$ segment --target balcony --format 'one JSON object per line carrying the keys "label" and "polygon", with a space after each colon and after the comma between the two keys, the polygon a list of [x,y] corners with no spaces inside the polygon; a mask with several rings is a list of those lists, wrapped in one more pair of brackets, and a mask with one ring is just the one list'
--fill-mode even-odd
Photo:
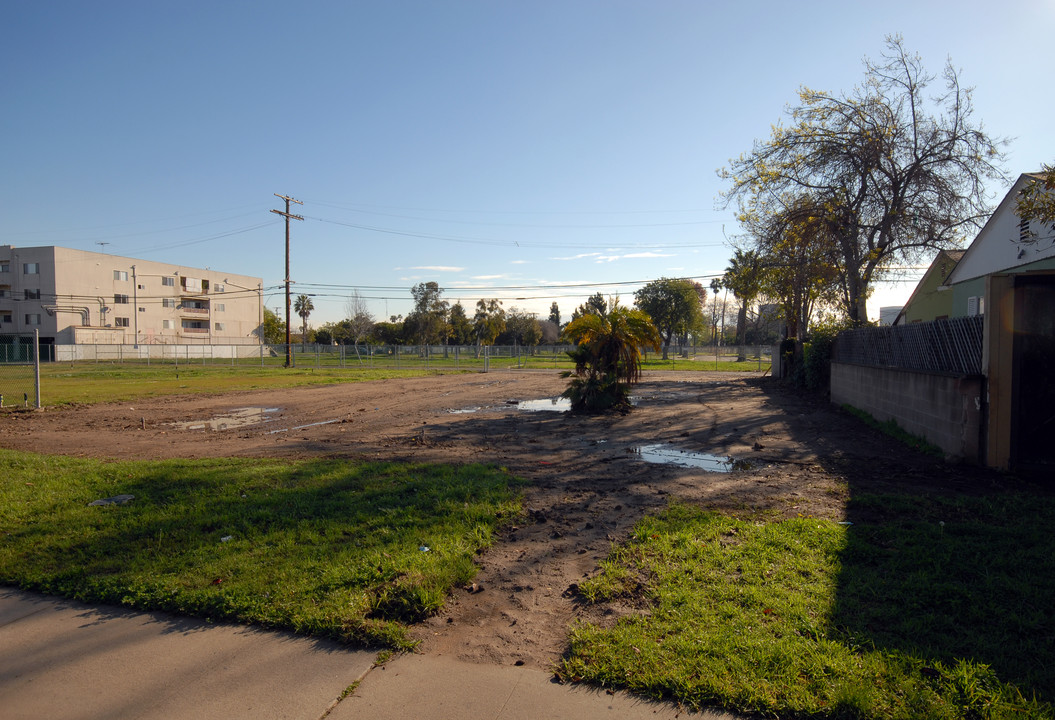
{"label": "balcony", "polygon": [[207,316],[210,313],[208,308],[180,306],[179,311],[181,314],[196,315],[200,316],[203,315]]}
{"label": "balcony", "polygon": [[183,327],[181,329],[183,333],[190,334],[208,334],[210,329],[206,328],[195,328]]}

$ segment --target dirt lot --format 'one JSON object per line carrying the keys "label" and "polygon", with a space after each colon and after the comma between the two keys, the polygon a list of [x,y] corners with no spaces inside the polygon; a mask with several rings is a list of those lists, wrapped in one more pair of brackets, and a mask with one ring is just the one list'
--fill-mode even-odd
{"label": "dirt lot", "polygon": [[[515,403],[558,396],[565,384],[556,372],[504,372],[395,380],[279,391],[257,391],[0,415],[0,446],[24,450],[114,458],[261,456],[301,458],[316,456],[422,461],[495,463],[530,481],[525,493],[526,517],[480,558],[479,591],[458,590],[443,613],[420,626],[421,652],[452,655],[477,662],[550,666],[566,648],[567,627],[577,618],[599,613],[575,603],[574,583],[593,573],[613,542],[621,540],[636,520],[676,498],[735,512],[845,519],[851,494],[889,490],[929,492],[982,490],[1001,481],[996,475],[915,454],[835,408],[753,376],[722,373],[649,373],[635,390],[638,406],[628,415],[583,417],[551,410],[525,411]],[[730,473],[648,462],[638,449],[653,445],[741,460]],[[606,608],[608,620],[633,609]],[[212,429],[206,421],[229,415]]]}

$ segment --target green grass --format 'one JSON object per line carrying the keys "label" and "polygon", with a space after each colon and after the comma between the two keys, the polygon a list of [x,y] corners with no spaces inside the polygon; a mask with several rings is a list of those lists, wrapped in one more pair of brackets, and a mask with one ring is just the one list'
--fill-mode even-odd
{"label": "green grass", "polygon": [[253,367],[241,366],[201,365],[81,364],[72,367],[67,364],[43,364],[41,368],[42,404],[48,406],[130,400],[170,395],[222,393],[258,389],[275,389],[432,375],[441,371],[418,369],[368,369]]}
{"label": "green grass", "polygon": [[[145,398],[175,395],[220,393],[259,389],[275,389],[478,371],[483,369],[483,360],[473,361],[464,355],[457,361],[433,356],[428,363],[403,361],[404,367],[312,366],[303,359],[298,359],[298,367],[288,369],[274,364],[263,367],[242,360],[237,365],[184,363],[179,365],[155,363],[48,363],[41,366],[41,397],[43,406],[57,406],[115,401],[124,402]],[[490,370],[515,369],[569,369],[574,366],[565,354],[558,359],[548,356],[490,359]],[[710,371],[716,370],[714,361],[702,358],[677,358],[665,361],[653,358],[643,368],[650,370]],[[731,372],[758,371],[758,360],[740,363],[723,360],[716,366],[719,371]],[[17,393],[9,389],[8,405],[21,405],[21,388]],[[768,367],[768,362],[762,362],[763,371]],[[24,390],[31,392],[31,384]]]}
{"label": "green grass", "polygon": [[[411,646],[406,627],[440,609],[450,588],[466,583],[475,575],[474,554],[491,543],[495,526],[519,512],[515,480],[501,469],[478,465],[458,467],[333,461],[219,460],[148,462],[107,462],[0,451],[0,583],[90,601],[264,625],[353,643],[405,649]],[[127,504],[89,506],[92,501],[123,494],[136,496]]]}
{"label": "green grass", "polygon": [[1050,530],[1055,520],[1055,504],[1050,497],[1006,496],[998,498],[920,499],[869,497],[853,500],[851,509],[863,518],[851,526],[809,518],[772,522],[742,520],[676,505],[658,517],[643,519],[627,544],[614,548],[600,575],[581,584],[580,591],[591,602],[617,602],[638,608],[609,628],[584,623],[573,631],[571,651],[559,670],[562,677],[629,689],[653,697],[678,700],[694,708],[716,705],[742,712],[791,718],[1052,718],[1055,695],[1055,547]]}

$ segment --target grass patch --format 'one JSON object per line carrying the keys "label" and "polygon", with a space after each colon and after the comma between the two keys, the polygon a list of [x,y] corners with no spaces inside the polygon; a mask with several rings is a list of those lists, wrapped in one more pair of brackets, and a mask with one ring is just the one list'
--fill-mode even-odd
{"label": "grass patch", "polygon": [[896,421],[892,419],[884,422],[880,422],[867,412],[847,404],[843,404],[842,409],[853,415],[869,426],[913,449],[924,454],[936,457],[944,457],[944,453],[941,449],[924,438],[910,433],[900,427]]}
{"label": "grass patch", "polygon": [[275,389],[433,375],[442,373],[435,370],[300,368],[229,366],[188,366],[129,364],[80,364],[73,367],[63,364],[46,364],[41,366],[42,403],[47,406],[132,400],[152,397],[189,394],[208,394],[260,389]]}
{"label": "grass patch", "polygon": [[746,521],[677,505],[638,524],[629,542],[613,549],[600,575],[579,585],[588,601],[627,604],[648,610],[622,618],[612,627],[584,624],[574,629],[570,654],[559,669],[562,677],[625,688],[653,697],[678,700],[694,708],[715,705],[743,712],[787,717],[890,718],[1052,718],[1055,689],[1052,599],[1055,594],[1055,554],[1049,529],[1055,517],[1051,498],[1015,497],[917,501],[885,497],[866,498],[860,511],[873,519],[848,526],[810,518],[770,522]]}
{"label": "grass patch", "polygon": [[[360,644],[405,649],[411,645],[405,627],[440,609],[450,588],[468,582],[475,574],[474,553],[490,544],[495,526],[519,512],[515,480],[503,470],[480,465],[456,466],[240,459],[150,462],[107,462],[0,450],[0,583],[83,600],[251,623]],[[130,503],[90,507],[90,502],[123,494],[135,495]]]}

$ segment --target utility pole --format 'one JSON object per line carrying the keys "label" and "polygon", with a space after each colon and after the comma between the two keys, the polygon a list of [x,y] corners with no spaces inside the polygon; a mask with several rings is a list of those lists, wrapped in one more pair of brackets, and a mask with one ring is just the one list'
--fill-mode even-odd
{"label": "utility pole", "polygon": [[290,287],[290,219],[304,220],[303,216],[290,213],[290,203],[303,204],[302,202],[288,196],[276,194],[275,196],[285,201],[285,212],[278,210],[272,209],[271,212],[285,217],[285,333],[286,355],[284,367],[290,367],[292,363],[292,356],[290,314],[291,310]]}
{"label": "utility pole", "polygon": [[131,264],[133,287],[133,292],[134,298],[133,302],[134,306],[133,310],[134,332],[134,348],[138,350],[138,306],[137,285],[136,266]]}

